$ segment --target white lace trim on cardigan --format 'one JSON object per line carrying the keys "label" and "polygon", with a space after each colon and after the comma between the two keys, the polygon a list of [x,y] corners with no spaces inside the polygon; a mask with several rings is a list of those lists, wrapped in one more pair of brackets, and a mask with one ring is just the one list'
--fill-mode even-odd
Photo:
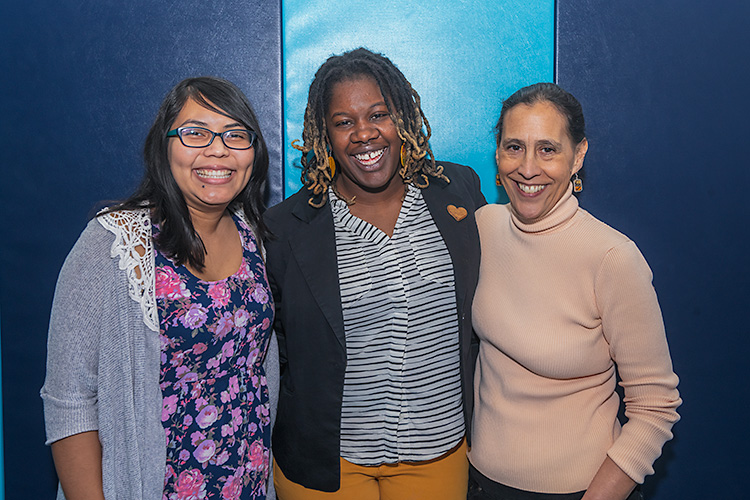
{"label": "white lace trim on cardigan", "polygon": [[[151,228],[150,209],[143,208],[136,210],[121,210],[105,214],[97,217],[102,226],[116,236],[111,248],[110,256],[119,258],[119,268],[125,271],[128,279],[128,286],[129,296],[140,305],[144,322],[151,331],[159,332],[159,322],[156,304],[155,289],[155,258]],[[232,211],[247,227],[254,231],[253,227],[248,221],[242,209],[238,207],[233,207]],[[265,250],[256,233],[256,242],[263,259],[265,256]],[[144,251],[143,256],[137,249],[141,247]]]}
{"label": "white lace trim on cardigan", "polygon": [[[155,295],[155,259],[152,240],[150,210],[145,208],[136,210],[121,210],[96,217],[102,226],[115,235],[115,239],[111,247],[110,256],[119,258],[119,268],[125,271],[128,281],[129,296],[140,305],[144,322],[151,331],[159,332],[159,323]],[[143,255],[137,250],[142,249]]]}

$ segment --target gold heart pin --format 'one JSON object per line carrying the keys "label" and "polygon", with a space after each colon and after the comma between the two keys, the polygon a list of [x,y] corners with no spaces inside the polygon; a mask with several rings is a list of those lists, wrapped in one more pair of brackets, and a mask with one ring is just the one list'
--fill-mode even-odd
{"label": "gold heart pin", "polygon": [[467,210],[462,207],[457,207],[451,204],[447,206],[447,210],[452,217],[457,221],[460,221],[465,218],[468,214]]}

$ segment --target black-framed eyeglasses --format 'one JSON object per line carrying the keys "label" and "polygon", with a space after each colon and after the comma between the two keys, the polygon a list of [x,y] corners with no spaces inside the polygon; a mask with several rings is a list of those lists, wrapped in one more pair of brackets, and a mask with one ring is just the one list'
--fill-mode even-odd
{"label": "black-framed eyeglasses", "polygon": [[192,148],[202,148],[210,146],[216,136],[221,137],[222,142],[227,148],[237,150],[245,150],[252,147],[257,137],[256,132],[245,129],[235,129],[222,132],[214,132],[208,129],[200,127],[180,127],[170,131],[165,135],[168,137],[178,137],[184,146]]}

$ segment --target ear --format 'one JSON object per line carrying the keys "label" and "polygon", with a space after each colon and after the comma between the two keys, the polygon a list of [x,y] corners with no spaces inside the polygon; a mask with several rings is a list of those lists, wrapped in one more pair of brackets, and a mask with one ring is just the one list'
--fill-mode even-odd
{"label": "ear", "polygon": [[499,167],[500,153],[500,146],[497,146],[495,154],[496,166]]}
{"label": "ear", "polygon": [[588,149],[588,142],[585,137],[576,147],[574,163],[573,169],[571,175],[576,173],[583,167],[584,159]]}

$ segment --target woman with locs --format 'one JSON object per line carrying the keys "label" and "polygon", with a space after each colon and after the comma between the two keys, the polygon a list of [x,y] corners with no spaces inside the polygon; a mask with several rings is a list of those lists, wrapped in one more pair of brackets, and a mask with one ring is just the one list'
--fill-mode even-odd
{"label": "woman with locs", "polygon": [[386,57],[361,48],[329,58],[317,72],[309,90],[301,149],[303,189],[265,213],[265,222],[275,237],[268,241],[268,271],[277,311],[275,330],[279,339],[281,374],[279,409],[273,436],[276,492],[282,500],[333,499],[462,499],[466,496],[468,473],[465,436],[471,417],[471,303],[478,273],[479,249],[474,210],[485,204],[476,174],[468,167],[434,160],[429,144],[430,128],[421,109],[419,97],[401,72]]}

